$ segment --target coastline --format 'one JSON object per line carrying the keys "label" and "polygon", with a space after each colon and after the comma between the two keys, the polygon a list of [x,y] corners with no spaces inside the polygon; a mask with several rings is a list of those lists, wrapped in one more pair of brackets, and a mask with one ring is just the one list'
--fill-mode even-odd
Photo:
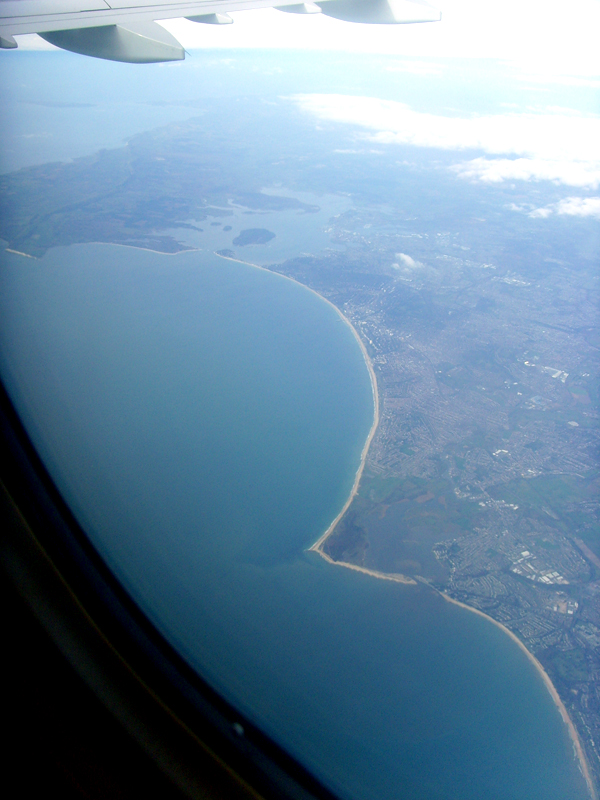
{"label": "coastline", "polygon": [[431,587],[448,602],[463,608],[484,618],[499,628],[514,641],[538,671],[558,710],[569,732],[573,745],[575,753],[578,759],[581,771],[587,786],[591,800],[599,800],[597,795],[580,738],[564,704],[550,678],[537,658],[530,652],[522,641],[508,628],[500,622],[478,609],[451,597],[443,592]]}
{"label": "coastline", "polygon": [[[308,550],[316,552],[329,563],[369,575],[374,578],[402,583],[406,585],[416,585],[417,581],[407,576],[393,573],[384,573],[342,561],[336,561],[323,551],[323,545],[346,512],[357,493],[371,443],[379,423],[379,397],[375,373],[366,348],[355,328],[339,308],[330,301],[311,288],[300,284],[331,305],[342,319],[351,329],[359,345],[369,372],[374,400],[374,420],[361,454],[361,459],[350,494],[341,510],[323,534]],[[569,733],[591,800],[599,800],[596,792],[587,761],[578,733],[558,692],[542,665],[519,638],[503,624],[476,608],[454,599],[440,591],[431,587],[446,600],[484,618],[499,628],[512,639],[522,651],[538,672],[553,700]],[[221,257],[261,269],[269,269],[242,260],[216,254]],[[300,283],[291,277],[287,279]]]}
{"label": "coastline", "polygon": [[[374,406],[373,422],[361,453],[360,463],[356,473],[351,491],[343,507],[324,533],[307,549],[317,553],[329,563],[362,572],[381,579],[416,585],[416,581],[404,575],[380,572],[342,561],[336,561],[326,554],[322,549],[325,542],[346,512],[357,493],[366,461],[367,454],[379,423],[379,398],[376,377],[372,364],[365,346],[358,333],[350,321],[336,305],[313,289],[288,276],[280,276],[295,283],[311,292],[331,306],[341,319],[351,330],[359,346],[369,373]],[[221,258],[240,263],[273,273],[271,269],[236,258],[215,252]]]}
{"label": "coastline", "polygon": [[408,585],[416,585],[417,581],[409,577],[399,573],[386,573],[359,566],[348,562],[338,561],[333,560],[332,558],[321,550],[317,550],[314,544],[308,551],[313,551],[318,552],[320,556],[330,563],[334,565],[343,567],[372,576],[379,579],[391,581]]}
{"label": "coastline", "polygon": [[[347,510],[357,493],[366,461],[367,454],[379,423],[379,398],[376,378],[373,367],[365,346],[353,325],[335,305],[315,292],[319,297],[329,303],[335,310],[341,318],[351,329],[360,347],[370,377],[374,406],[374,413],[373,422],[361,453],[361,458],[350,494],[341,510],[321,537],[308,550],[317,552],[330,563],[342,565],[363,571],[369,574],[374,574],[378,577],[383,577],[386,573],[378,573],[343,562],[335,561],[325,554],[322,548],[326,540],[333,531]],[[412,579],[406,578],[403,582],[416,583]]]}
{"label": "coastline", "polygon": [[[164,252],[129,244],[122,243],[106,242],[95,241],[80,243],[86,245],[105,245],[130,248],[167,256],[175,256],[181,253],[194,252],[198,252],[199,248],[190,248],[185,250],[181,250],[173,253]],[[29,254],[9,248],[4,248],[5,252],[16,254],[32,259],[39,260],[40,257]]]}
{"label": "coastline", "polygon": [[[365,465],[368,452],[379,423],[379,396],[375,373],[366,348],[357,331],[349,320],[337,306],[315,290],[293,278],[277,273],[267,267],[224,255],[213,253],[222,258],[276,274],[301,286],[329,304],[350,328],[359,345],[370,376],[374,405],[373,423],[362,450],[360,462],[354,478],[352,489],[343,507],[324,533],[307,550],[315,552],[328,563],[363,573],[379,580],[386,580],[407,585],[417,585],[417,581],[410,577],[401,574],[380,572],[346,562],[333,560],[323,549],[324,544],[348,509],[357,493]],[[438,593],[448,602],[457,605],[486,619],[495,625],[511,638],[524,653],[530,662],[537,670],[552,698],[569,732],[575,754],[591,800],[599,800],[596,792],[582,744],[574,724],[553,683],[541,664],[516,635],[500,622],[478,609],[451,597],[428,584],[432,590]],[[132,245],[118,244],[117,246],[134,248],[164,255],[178,255],[180,251],[176,253],[166,253]],[[89,244],[117,244],[106,242],[97,242]],[[17,253],[26,257],[37,258],[24,253]],[[8,252],[16,252],[7,248]]]}

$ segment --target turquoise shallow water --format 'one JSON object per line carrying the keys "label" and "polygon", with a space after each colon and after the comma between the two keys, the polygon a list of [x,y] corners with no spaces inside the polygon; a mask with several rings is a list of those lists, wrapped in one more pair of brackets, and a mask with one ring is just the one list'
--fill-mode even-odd
{"label": "turquoise shallow water", "polygon": [[50,251],[40,262],[1,253],[0,310],[0,367],[9,391],[53,477],[97,547],[145,611],[202,675],[341,794],[350,797],[408,800],[575,800],[586,796],[564,725],[537,673],[518,648],[494,625],[441,599],[423,586],[406,587],[332,566],[306,550],[334,518],[350,490],[373,412],[369,377],[353,334],[331,307],[306,289],[274,274],[198,253],[165,256],[112,246],[89,245]]}

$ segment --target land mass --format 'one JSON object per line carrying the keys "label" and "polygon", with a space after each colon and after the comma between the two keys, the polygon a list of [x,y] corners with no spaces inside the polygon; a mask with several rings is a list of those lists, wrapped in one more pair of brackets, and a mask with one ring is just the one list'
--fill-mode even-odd
{"label": "land mass", "polygon": [[[418,266],[403,271],[397,254],[409,226],[398,217],[395,232],[392,213],[356,210],[331,222],[331,240],[351,244],[346,252],[289,261],[274,268],[314,288],[342,309],[364,341],[379,385],[380,422],[369,449],[362,477],[345,512],[317,545],[330,560],[380,574],[400,574],[429,584],[449,598],[491,619],[516,638],[532,656],[569,726],[592,797],[599,772],[600,710],[600,615],[598,425],[598,355],[592,267],[577,270],[545,261],[543,270],[530,265],[527,272],[452,252],[460,236],[434,237],[414,222],[411,251]],[[561,302],[548,313],[547,298],[555,281],[561,284]],[[590,304],[576,300],[585,285]]]}
{"label": "land mass", "polygon": [[[12,251],[39,257],[50,247],[78,242],[112,242],[168,252],[190,249],[185,237],[205,219],[227,222],[235,204],[249,214],[294,208],[307,214],[315,208],[291,197],[265,194],[260,187],[282,184],[293,192],[336,193],[351,197],[353,208],[329,221],[330,248],[315,255],[303,255],[270,268],[316,291],[340,310],[359,336],[377,381],[379,421],[344,512],[315,547],[327,559],[376,576],[398,576],[425,582],[448,597],[484,614],[511,631],[543,667],[576,728],[594,780],[600,780],[600,328],[598,320],[597,220],[560,217],[535,218],[511,208],[516,191],[508,186],[461,183],[445,168],[441,151],[435,164],[411,148],[356,155],[356,141],[337,126],[317,130],[308,122],[299,135],[269,141],[247,135],[248,119],[256,120],[256,131],[276,129],[257,116],[283,112],[254,104],[221,121],[218,113],[135,137],[125,147],[66,164],[48,164],[1,176],[0,234]],[[554,185],[521,186],[520,205],[549,206],[561,199]],[[235,259],[225,240],[219,254]]]}

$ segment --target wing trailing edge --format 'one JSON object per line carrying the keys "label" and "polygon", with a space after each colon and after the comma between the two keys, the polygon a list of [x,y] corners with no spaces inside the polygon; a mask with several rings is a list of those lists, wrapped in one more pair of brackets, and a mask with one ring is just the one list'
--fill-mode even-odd
{"label": "wing trailing edge", "polygon": [[37,33],[47,41],[63,49],[98,58],[133,63],[148,63],[181,60],[185,57],[185,51],[178,41],[156,21],[184,17],[195,22],[214,25],[234,22],[227,12],[270,7],[293,14],[321,14],[349,22],[381,24],[404,24],[438,21],[442,14],[423,0],[321,0],[317,3],[286,3],[281,0],[167,0],[153,3],[146,0],[1,0],[0,5],[0,49],[13,49],[17,47],[16,34]]}

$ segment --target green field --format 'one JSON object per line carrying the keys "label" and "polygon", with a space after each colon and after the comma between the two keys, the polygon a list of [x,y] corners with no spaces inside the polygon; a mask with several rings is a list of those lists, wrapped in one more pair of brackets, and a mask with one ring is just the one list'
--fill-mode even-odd
{"label": "green field", "polygon": [[475,503],[457,499],[451,483],[443,479],[429,480],[413,477],[405,479],[364,476],[359,493],[328,543],[327,552],[336,560],[348,560],[379,571],[419,575],[442,583],[446,577],[446,572],[433,553],[433,547],[437,542],[457,537],[472,528],[481,510]]}

